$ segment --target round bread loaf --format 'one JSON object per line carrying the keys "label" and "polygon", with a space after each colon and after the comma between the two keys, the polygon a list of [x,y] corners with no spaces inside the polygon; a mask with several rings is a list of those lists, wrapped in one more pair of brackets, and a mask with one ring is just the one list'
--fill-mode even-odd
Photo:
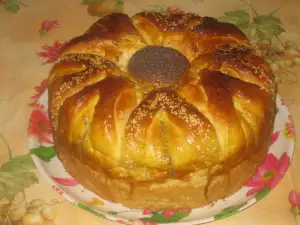
{"label": "round bread loaf", "polygon": [[59,157],[68,172],[86,188],[107,200],[120,203],[131,208],[158,210],[191,208],[203,206],[211,202],[228,196],[239,189],[255,172],[266,156],[274,121],[276,89],[272,73],[265,61],[254,52],[244,34],[235,25],[219,22],[212,18],[189,14],[180,15],[172,14],[167,16],[152,12],[142,12],[131,17],[120,13],[111,14],[98,20],[86,33],[69,41],[64,47],[57,62],[52,69],[48,80],[49,100],[49,114],[52,124],[55,147]]}

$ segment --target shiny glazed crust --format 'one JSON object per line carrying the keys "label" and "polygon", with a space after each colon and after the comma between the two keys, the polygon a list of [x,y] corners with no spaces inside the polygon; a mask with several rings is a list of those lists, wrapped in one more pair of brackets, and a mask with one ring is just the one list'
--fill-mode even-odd
{"label": "shiny glazed crust", "polygon": [[[212,18],[192,14],[163,16],[157,13],[142,12],[131,18],[124,14],[112,14],[100,19],[84,34],[71,40],[64,48],[58,61],[53,67],[48,80],[49,94],[49,114],[51,119],[55,146],[59,157],[68,172],[84,186],[104,198],[113,202],[119,202],[131,208],[145,208],[154,210],[192,208],[202,206],[218,199],[228,196],[241,187],[254,173],[257,167],[265,158],[274,121],[276,88],[271,71],[265,62],[248,45],[248,41],[242,32],[233,25],[219,22]],[[133,74],[129,73],[127,66],[133,54],[144,47],[152,45],[170,47],[182,53],[190,63],[188,72],[183,74],[180,85],[161,85],[157,83],[138,82]]]}

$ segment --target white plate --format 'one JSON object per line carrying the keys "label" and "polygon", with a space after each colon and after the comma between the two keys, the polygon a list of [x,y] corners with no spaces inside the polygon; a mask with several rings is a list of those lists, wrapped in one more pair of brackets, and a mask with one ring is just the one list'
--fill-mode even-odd
{"label": "white plate", "polygon": [[[32,129],[28,134],[30,150],[33,159],[42,176],[48,181],[57,192],[71,202],[71,203],[106,219],[127,224],[142,225],[153,225],[163,223],[187,225],[204,223],[209,222],[229,216],[249,207],[268,194],[270,190],[276,186],[288,168],[294,151],[295,134],[293,122],[287,108],[282,99],[278,96],[276,101],[277,105],[277,112],[275,122],[274,130],[267,157],[261,166],[264,170],[258,169],[256,174],[238,191],[228,198],[218,201],[204,207],[179,211],[168,210],[160,212],[152,212],[148,210],[138,210],[125,207],[120,204],[112,203],[100,198],[93,193],[87,190],[70,176],[65,170],[62,164],[56,155],[52,142],[52,138],[49,119],[47,114],[48,102],[47,89],[41,96],[35,106],[31,115],[29,126],[34,127],[42,123],[43,127],[42,133],[32,133]],[[260,174],[259,171],[264,171],[264,174]]]}

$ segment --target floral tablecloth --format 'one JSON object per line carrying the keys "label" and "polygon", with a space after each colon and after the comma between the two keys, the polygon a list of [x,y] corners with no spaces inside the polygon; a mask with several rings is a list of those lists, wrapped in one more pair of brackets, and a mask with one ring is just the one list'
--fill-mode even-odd
{"label": "floral tablecloth", "polygon": [[[158,11],[165,14],[173,12],[181,13],[194,12],[203,15],[216,17],[220,21],[230,22],[238,26],[250,39],[251,43],[268,62],[276,77],[280,94],[289,108],[294,123],[287,123],[283,131],[287,137],[292,139],[296,138],[295,130],[300,130],[300,97],[299,93],[300,83],[300,16],[299,12],[300,2],[296,0],[185,0],[125,0],[46,0],[42,1],[30,0],[0,0],[0,166],[0,225],[23,224],[39,224],[74,225],[113,224],[113,222],[98,217],[69,203],[60,196],[61,192],[58,188],[47,184],[40,175],[31,159],[28,144],[28,134],[35,137],[42,143],[51,144],[49,120],[37,100],[47,87],[45,79],[52,65],[57,59],[60,49],[69,39],[83,33],[96,19],[112,12],[124,12],[131,15],[143,10]],[[296,141],[295,151],[292,162],[285,176],[280,182],[265,198],[246,210],[224,219],[212,222],[212,224],[219,225],[223,224],[292,225],[300,224],[300,179],[299,175],[300,167],[299,145]],[[39,214],[25,214],[25,212],[39,210]],[[140,222],[146,225],[154,225],[156,222]],[[96,201],[93,204],[102,204]],[[40,215],[35,217],[31,215]]]}

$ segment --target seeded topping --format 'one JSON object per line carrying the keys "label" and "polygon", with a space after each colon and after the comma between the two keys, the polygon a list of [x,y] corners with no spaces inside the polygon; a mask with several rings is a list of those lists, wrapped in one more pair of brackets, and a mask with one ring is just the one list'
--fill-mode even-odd
{"label": "seeded topping", "polygon": [[184,73],[188,71],[189,67],[189,62],[186,57],[176,50],[171,48],[160,46],[148,46],[136,52],[131,58],[128,65],[128,69],[129,73],[135,77],[139,83],[151,83],[155,85],[163,86],[168,85],[175,85],[181,83],[181,78]]}
{"label": "seeded topping", "polygon": [[213,54],[214,58],[223,59],[229,59],[244,58],[251,54],[253,54],[255,53],[252,48],[249,47],[244,45],[232,44],[221,45],[218,49],[217,48]]}
{"label": "seeded topping", "polygon": [[[228,67],[229,65],[239,72],[249,72],[253,74],[252,81],[254,84],[258,85],[262,88],[266,89],[275,93],[275,87],[274,82],[272,77],[261,65],[254,62],[252,57],[257,56],[254,50],[248,46],[235,44],[229,44],[221,46],[212,53],[212,55],[217,65],[225,63]],[[251,83],[245,76],[245,81]]]}
{"label": "seeded topping", "polygon": [[206,119],[204,119],[203,115],[199,113],[197,109],[187,103],[173,91],[166,89],[162,88],[155,91],[151,92],[145,100],[132,112],[131,117],[128,122],[125,128],[128,136],[129,145],[131,145],[133,140],[138,137],[141,133],[143,128],[141,125],[145,119],[150,119],[152,120],[155,113],[160,110],[165,110],[171,115],[175,116],[185,124],[188,125],[187,126],[195,136],[199,135],[203,135],[206,137],[209,131],[208,129],[210,126],[209,124],[205,124]]}

